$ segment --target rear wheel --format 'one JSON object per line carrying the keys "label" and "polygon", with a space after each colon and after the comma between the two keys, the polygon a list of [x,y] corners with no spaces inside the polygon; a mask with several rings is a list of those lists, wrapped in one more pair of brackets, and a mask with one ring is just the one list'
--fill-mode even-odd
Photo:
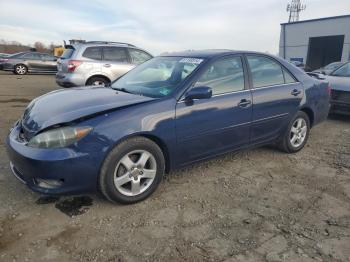
{"label": "rear wheel", "polygon": [[288,153],[294,153],[300,151],[305,145],[308,139],[310,130],[310,121],[306,113],[299,111],[297,114],[290,123],[286,132],[279,145],[282,150]]}
{"label": "rear wheel", "polygon": [[14,69],[14,73],[19,75],[23,75],[27,74],[28,70],[28,69],[25,65],[21,64],[17,64],[19,65],[16,65]]}
{"label": "rear wheel", "polygon": [[92,77],[87,81],[87,85],[89,86],[93,85],[94,86],[105,86],[109,84],[110,82],[109,80],[103,77]]}
{"label": "rear wheel", "polygon": [[104,196],[111,201],[126,204],[130,204],[135,203],[144,199],[151,195],[156,189],[161,181],[165,168],[164,156],[159,146],[149,139],[142,137],[135,137],[123,141],[112,150],[107,157],[101,169],[99,180],[99,187]]}

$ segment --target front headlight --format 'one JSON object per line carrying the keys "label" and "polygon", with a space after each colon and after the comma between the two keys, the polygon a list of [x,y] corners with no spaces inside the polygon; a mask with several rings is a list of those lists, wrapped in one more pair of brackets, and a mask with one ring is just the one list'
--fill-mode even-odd
{"label": "front headlight", "polygon": [[31,147],[40,148],[59,148],[67,146],[77,141],[87,135],[92,129],[92,127],[63,127],[51,130],[39,134],[34,137],[29,141],[27,145]]}

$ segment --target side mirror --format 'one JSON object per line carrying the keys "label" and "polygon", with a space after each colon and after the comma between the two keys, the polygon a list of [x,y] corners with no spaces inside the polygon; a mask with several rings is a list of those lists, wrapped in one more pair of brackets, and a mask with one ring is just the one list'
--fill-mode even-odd
{"label": "side mirror", "polygon": [[212,97],[212,90],[210,87],[202,86],[198,86],[200,87],[195,87],[190,90],[186,93],[185,98],[186,100],[201,99],[207,99]]}

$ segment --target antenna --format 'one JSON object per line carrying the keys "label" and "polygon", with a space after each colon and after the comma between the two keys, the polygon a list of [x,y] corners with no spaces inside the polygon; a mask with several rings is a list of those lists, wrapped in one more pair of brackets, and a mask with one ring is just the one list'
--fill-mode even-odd
{"label": "antenna", "polygon": [[293,22],[299,21],[299,16],[300,12],[306,9],[306,5],[301,3],[301,1],[299,0],[292,0],[290,4],[287,5],[287,12],[289,12],[289,19],[288,23]]}

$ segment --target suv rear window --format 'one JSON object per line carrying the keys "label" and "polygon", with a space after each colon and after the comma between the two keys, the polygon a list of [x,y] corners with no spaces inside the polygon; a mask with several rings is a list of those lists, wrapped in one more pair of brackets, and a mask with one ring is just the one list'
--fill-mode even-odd
{"label": "suv rear window", "polygon": [[66,48],[61,56],[61,58],[65,59],[69,59],[72,55],[74,53],[74,49],[70,48],[67,49]]}
{"label": "suv rear window", "polygon": [[105,47],[103,48],[104,60],[120,62],[128,62],[128,58],[127,53],[125,48],[115,47]]}
{"label": "suv rear window", "polygon": [[101,60],[102,56],[102,51],[101,47],[90,47],[86,48],[86,49],[82,55],[84,57],[96,60]]}

